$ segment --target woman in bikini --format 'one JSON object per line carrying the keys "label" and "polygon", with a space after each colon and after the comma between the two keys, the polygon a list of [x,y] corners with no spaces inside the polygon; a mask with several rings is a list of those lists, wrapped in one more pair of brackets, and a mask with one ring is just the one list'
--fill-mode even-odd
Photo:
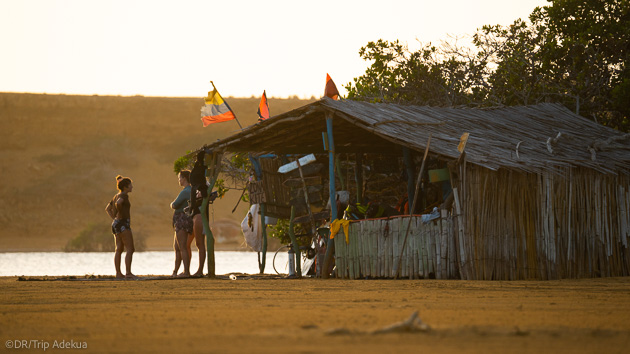
{"label": "woman in bikini", "polygon": [[[128,194],[132,192],[133,188],[132,179],[125,177],[117,176],[117,186],[119,193],[114,196],[113,201],[116,208],[116,215],[112,223],[112,233],[114,234],[116,246],[114,260],[116,272],[116,278],[137,279],[131,272],[131,265],[134,251],[135,251],[132,232],[130,225],[130,204]],[[122,252],[126,250],[125,262],[126,272],[124,277],[121,271],[121,264]]]}

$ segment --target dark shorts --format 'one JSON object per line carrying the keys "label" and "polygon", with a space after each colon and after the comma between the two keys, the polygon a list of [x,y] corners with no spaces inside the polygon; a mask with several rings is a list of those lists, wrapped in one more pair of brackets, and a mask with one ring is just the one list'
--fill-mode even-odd
{"label": "dark shorts", "polygon": [[130,219],[114,219],[111,226],[112,230],[112,233],[115,235],[122,233],[122,232],[127,230],[131,230],[130,225]]}
{"label": "dark shorts", "polygon": [[185,213],[174,213],[173,218],[173,224],[175,231],[175,232],[179,232],[181,230],[185,230],[188,234],[192,234],[193,232],[193,221],[191,217],[187,214]]}

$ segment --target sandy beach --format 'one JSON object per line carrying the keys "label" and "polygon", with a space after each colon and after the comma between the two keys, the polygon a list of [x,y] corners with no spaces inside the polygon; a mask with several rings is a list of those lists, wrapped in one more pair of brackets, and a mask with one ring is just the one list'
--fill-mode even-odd
{"label": "sandy beach", "polygon": [[[33,351],[62,351],[52,347],[56,344],[86,346],[88,352],[289,352],[293,353],[338,352],[380,353],[387,352],[484,352],[625,353],[630,345],[630,278],[582,279],[578,280],[494,282],[434,280],[361,280],[283,279],[270,276],[256,277],[239,276],[236,280],[220,279],[197,279],[118,281],[113,280],[67,281],[20,281],[14,277],[0,278],[1,295],[0,332],[8,352],[24,352],[23,348],[11,348],[29,342]],[[409,318],[417,310],[422,323],[416,322],[411,333],[399,329],[383,334],[373,333]]]}

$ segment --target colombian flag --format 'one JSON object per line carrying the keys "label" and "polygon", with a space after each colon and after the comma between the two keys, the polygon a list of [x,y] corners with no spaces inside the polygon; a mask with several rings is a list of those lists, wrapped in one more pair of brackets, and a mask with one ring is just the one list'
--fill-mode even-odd
{"label": "colombian flag", "polygon": [[326,79],[326,83],[325,87],[324,96],[332,98],[334,100],[338,100],[339,96],[339,93],[336,86],[334,82],[331,78],[327,72]]}
{"label": "colombian flag", "polygon": [[221,96],[212,82],[213,90],[208,93],[208,97],[205,100],[205,105],[201,109],[201,118],[204,127],[208,126],[209,124],[227,121],[236,118],[233,112],[227,103]]}
{"label": "colombian flag", "polygon": [[267,119],[270,117],[270,113],[266,94],[266,91],[264,91],[260,101],[257,113],[259,117],[259,121],[262,121]]}

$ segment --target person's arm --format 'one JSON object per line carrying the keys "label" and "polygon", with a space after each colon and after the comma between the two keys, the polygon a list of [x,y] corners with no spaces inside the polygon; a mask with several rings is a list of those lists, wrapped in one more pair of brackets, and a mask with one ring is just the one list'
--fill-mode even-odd
{"label": "person's arm", "polygon": [[106,205],[105,211],[112,219],[116,217],[117,211],[116,206],[113,199]]}
{"label": "person's arm", "polygon": [[178,197],[177,197],[170,205],[172,209],[178,209],[186,205],[189,197],[189,191],[183,190],[179,193]]}
{"label": "person's arm", "polygon": [[127,195],[121,194],[117,199],[115,203],[116,205],[116,209],[118,210],[122,209],[122,207],[124,202],[128,197]]}

